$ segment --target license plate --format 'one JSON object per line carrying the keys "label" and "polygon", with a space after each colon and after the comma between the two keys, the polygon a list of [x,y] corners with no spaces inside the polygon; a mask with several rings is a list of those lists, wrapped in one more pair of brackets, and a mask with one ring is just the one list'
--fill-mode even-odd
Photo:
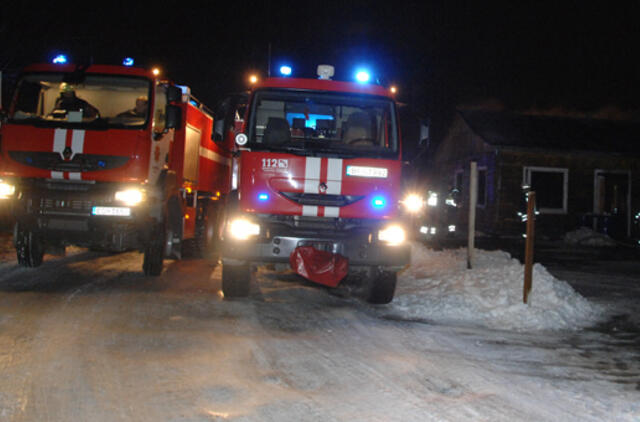
{"label": "license plate", "polygon": [[102,216],[131,216],[131,209],[127,207],[112,207],[94,206],[92,209],[92,214]]}

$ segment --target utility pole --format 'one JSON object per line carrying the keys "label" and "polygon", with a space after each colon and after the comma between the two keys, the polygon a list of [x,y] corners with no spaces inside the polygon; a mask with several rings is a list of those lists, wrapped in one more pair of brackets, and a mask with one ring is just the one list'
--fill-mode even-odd
{"label": "utility pole", "polygon": [[475,239],[475,223],[477,199],[477,162],[472,161],[470,167],[470,187],[468,223],[468,237],[467,260],[467,268],[472,269],[475,258],[475,249],[474,245]]}
{"label": "utility pole", "polygon": [[523,303],[528,304],[528,297],[532,288],[532,271],[534,251],[535,225],[535,209],[536,195],[534,191],[527,192],[527,219],[526,232],[525,255],[524,280]]}

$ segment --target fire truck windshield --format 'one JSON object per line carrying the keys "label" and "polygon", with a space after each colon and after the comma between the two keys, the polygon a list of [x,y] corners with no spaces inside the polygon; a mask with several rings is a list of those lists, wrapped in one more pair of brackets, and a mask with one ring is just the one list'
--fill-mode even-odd
{"label": "fire truck windshield", "polygon": [[149,105],[150,81],[144,78],[108,75],[94,75],[88,74],[79,82],[65,82],[63,73],[43,73],[41,74],[27,74],[19,81],[14,103],[9,117],[13,122],[60,126],[68,123],[92,125],[121,128],[139,128],[147,124]]}
{"label": "fire truck windshield", "polygon": [[345,154],[353,156],[388,156],[397,153],[398,139],[394,103],[386,98],[344,93],[327,93],[274,90],[266,90],[255,93],[249,118],[249,130],[250,146],[257,149],[284,150],[300,154],[330,153]]}

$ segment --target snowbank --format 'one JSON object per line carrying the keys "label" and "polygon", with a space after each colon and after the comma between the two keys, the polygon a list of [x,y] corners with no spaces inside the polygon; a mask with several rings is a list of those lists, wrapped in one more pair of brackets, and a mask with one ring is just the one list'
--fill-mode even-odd
{"label": "snowbank", "polygon": [[393,313],[405,318],[430,320],[441,322],[480,325],[491,328],[522,331],[552,329],[567,329],[578,328],[594,323],[601,313],[600,309],[575,292],[566,282],[555,279],[541,264],[535,264],[533,270],[533,285],[528,305],[522,304],[524,266],[504,251],[476,251],[476,262],[472,270],[466,270],[466,249],[438,251],[431,250],[420,244],[413,244],[412,249],[412,264],[399,278],[395,297],[391,307]]}
{"label": "snowbank", "polygon": [[587,246],[606,247],[611,247],[616,245],[616,242],[606,234],[596,232],[586,227],[581,227],[574,231],[566,233],[564,240],[566,244]]}

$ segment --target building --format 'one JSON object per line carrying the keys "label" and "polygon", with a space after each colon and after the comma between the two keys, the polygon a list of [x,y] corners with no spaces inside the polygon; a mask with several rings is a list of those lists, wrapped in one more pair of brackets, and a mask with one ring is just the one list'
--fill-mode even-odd
{"label": "building", "polygon": [[469,110],[458,111],[449,131],[432,156],[433,181],[443,187],[456,187],[461,190],[464,207],[468,206],[470,162],[476,160],[478,167],[478,198],[476,226],[478,231],[496,235],[516,235],[522,233],[524,225],[516,213],[525,209],[522,185],[528,185],[536,192],[539,215],[536,230],[539,236],[557,238],[584,224],[619,239],[638,235],[635,218],[640,210],[640,124],[620,121],[558,117]]}

